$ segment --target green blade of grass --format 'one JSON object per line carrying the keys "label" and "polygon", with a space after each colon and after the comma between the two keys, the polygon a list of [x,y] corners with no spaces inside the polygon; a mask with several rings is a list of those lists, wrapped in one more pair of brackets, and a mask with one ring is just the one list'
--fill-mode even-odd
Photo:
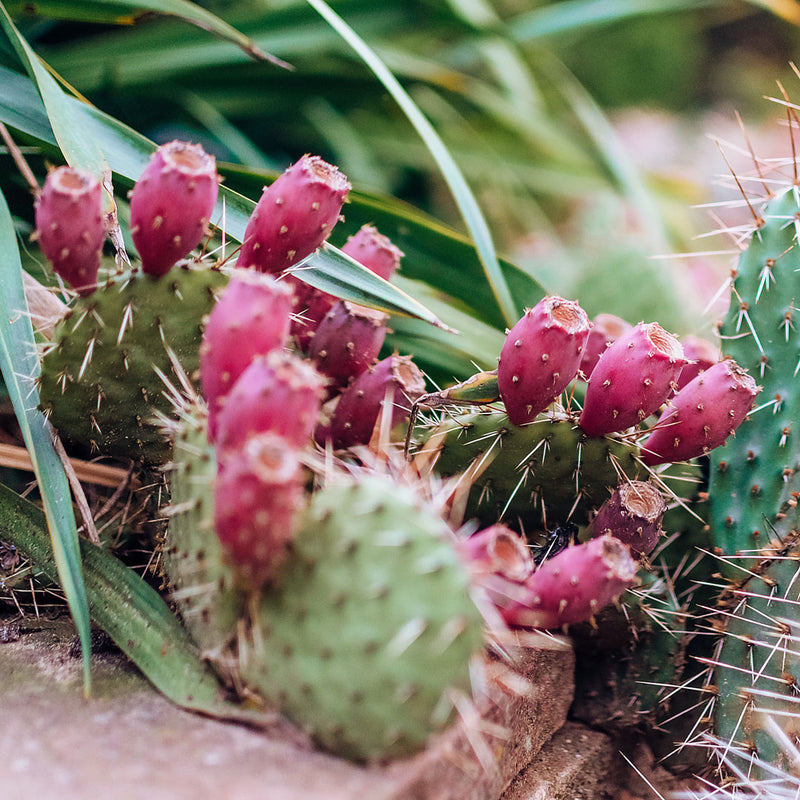
{"label": "green blade of grass", "polygon": [[323,0],[306,0],[309,4],[333,27],[359,56],[386,88],[420,135],[431,153],[452,193],[464,221],[473,238],[491,290],[507,324],[514,325],[520,313],[502,274],[487,223],[465,178],[436,131],[396,78],[377,55],[345,21]]}
{"label": "green blade of grass", "polygon": [[[152,12],[181,19],[236,45],[252,58],[270,61],[284,67],[289,66],[261,50],[254,41],[211,12],[187,0],[141,0],[134,2],[122,0],[37,0],[34,7],[36,15],[79,21],[118,24],[132,24],[142,15]],[[19,13],[28,9],[29,3],[10,3],[10,7]]]}
{"label": "green blade of grass", "polygon": [[93,138],[87,136],[80,115],[75,114],[73,105],[18,31],[6,9],[0,1],[0,27],[37,88],[45,107],[52,131],[61,150],[70,165],[87,170],[101,178],[106,168],[102,152]]}
{"label": "green blade of grass", "polygon": [[442,329],[451,330],[434,314],[410,295],[371,272],[337,248],[327,244],[299,263],[291,272],[316,288],[339,297],[344,297],[362,305],[369,305],[384,312],[412,317]]}
{"label": "green blade of grass", "polygon": [[[237,720],[261,726],[268,725],[273,717],[254,711],[249,711],[223,699],[222,687],[209,665],[202,659],[186,631],[159,594],[138,575],[115,557],[83,539],[80,544],[90,613],[92,618],[139,668],[148,680],[169,699],[182,707],[216,717]],[[0,539],[11,543],[33,563],[35,569],[52,582],[57,575],[47,536],[44,516],[39,508],[0,483]]]}
{"label": "green blade of grass", "polygon": [[694,10],[721,5],[721,0],[568,0],[555,4],[544,5],[507,21],[507,31],[516,42],[530,42],[551,36],[579,32],[587,32],[595,27],[612,24],[625,19],[644,15]]}
{"label": "green blade of grass", "polygon": [[84,673],[84,691],[88,695],[91,688],[90,657],[90,623],[87,599],[82,575],[78,539],[68,482],[62,465],[54,449],[50,428],[38,408],[38,392],[34,383],[39,373],[39,366],[31,321],[28,312],[21,279],[22,268],[12,220],[4,195],[0,191],[0,283],[3,287],[0,297],[0,369],[28,450],[44,506],[59,581],[64,591],[81,643]]}

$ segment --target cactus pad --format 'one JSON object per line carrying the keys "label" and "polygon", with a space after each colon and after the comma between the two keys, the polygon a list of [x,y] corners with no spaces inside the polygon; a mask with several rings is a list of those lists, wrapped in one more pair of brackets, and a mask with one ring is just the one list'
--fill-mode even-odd
{"label": "cactus pad", "polygon": [[421,748],[433,732],[449,722],[453,693],[470,691],[469,663],[482,646],[482,619],[470,596],[468,575],[458,559],[453,536],[442,520],[410,490],[385,476],[368,475],[355,482],[330,485],[315,495],[293,546],[294,552],[275,588],[264,594],[246,661],[241,666],[242,678],[309,732],[321,746],[335,753],[358,760],[402,756]]}

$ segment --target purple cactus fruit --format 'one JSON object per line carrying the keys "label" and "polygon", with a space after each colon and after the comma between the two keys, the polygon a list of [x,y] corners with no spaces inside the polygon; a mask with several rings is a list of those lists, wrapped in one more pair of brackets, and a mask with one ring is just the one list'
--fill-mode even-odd
{"label": "purple cactus fruit", "polygon": [[585,311],[575,302],[555,296],[543,298],[533,309],[529,309],[508,333],[500,355],[497,374],[500,394],[511,422],[516,425],[528,424],[555,399],[577,374],[589,329],[589,321]]}
{"label": "purple cactus fruit", "polygon": [[341,393],[329,425],[319,429],[315,435],[320,444],[330,440],[336,449],[369,444],[387,398],[393,409],[390,423],[392,428],[408,420],[412,403],[425,392],[424,376],[409,357],[393,354],[362,373]]}
{"label": "purple cactus fruit", "polygon": [[379,233],[376,228],[370,225],[364,225],[356,234],[350,237],[340,250],[345,253],[380,277],[389,281],[398,268],[404,253],[392,243],[390,239],[384,235]]}
{"label": "purple cactus fruit", "polygon": [[173,141],[159,147],[138,179],[130,195],[131,235],[142,262],[142,271],[154,277],[163,276],[179,260],[200,244],[206,234],[217,198],[219,181],[214,157],[204,151],[201,146],[180,141]]}
{"label": "purple cactus fruit", "polygon": [[691,335],[687,335],[681,339],[685,356],[688,362],[682,369],[676,382],[677,392],[698,375],[720,360],[720,351],[718,346],[704,339]]}
{"label": "purple cactus fruit", "polygon": [[266,187],[248,222],[238,260],[237,266],[274,274],[282,272],[312,253],[327,239],[339,216],[350,185],[345,177],[338,169],[317,156],[304,155],[277,178],[270,186]]}
{"label": "purple cactus fruit", "polygon": [[209,435],[211,442],[216,438],[217,416],[226,396],[238,378],[255,357],[284,347],[289,336],[292,295],[291,288],[269,276],[250,271],[236,270],[207,319],[200,350],[200,373],[202,390],[209,406]]}
{"label": "purple cactus fruit", "polygon": [[598,437],[636,425],[658,409],[668,397],[681,370],[686,363],[682,347],[678,339],[656,323],[639,323],[610,344],[600,358],[591,374],[579,423],[584,432],[591,437]]}
{"label": "purple cactus fruit", "polygon": [[102,189],[99,181],[90,173],[66,166],[62,166],[49,172],[42,190],[37,197],[35,207],[36,235],[42,251],[53,267],[54,271],[77,292],[82,295],[89,295],[96,287],[105,233],[102,210]]}
{"label": "purple cactus fruit", "polygon": [[651,431],[641,450],[642,461],[651,466],[666,462],[683,461],[705,454],[724,443],[728,436],[744,421],[760,389],[753,378],[733,360],[728,359],[714,364],[687,384],[672,398],[671,405]]}
{"label": "purple cactus fruit", "polygon": [[258,588],[275,575],[287,553],[287,547],[293,536],[297,514],[302,505],[304,492],[303,475],[297,453],[284,438],[272,431],[252,436],[239,449],[227,451],[217,475],[215,487],[215,529],[227,556],[252,588]]}
{"label": "purple cactus fruit", "polygon": [[218,451],[223,453],[240,448],[246,439],[255,433],[270,431],[280,435],[295,448],[301,448],[310,441],[319,415],[323,391],[324,380],[310,363],[291,352],[274,351],[262,356],[256,356],[238,378],[223,402],[217,414],[216,443]]}
{"label": "purple cactus fruit", "polygon": [[599,313],[591,320],[591,328],[589,332],[580,365],[580,374],[583,379],[588,379],[601,355],[609,345],[632,327],[630,323],[615,315],[607,313]]}
{"label": "purple cactus fruit", "polygon": [[308,355],[315,363],[319,371],[330,379],[332,388],[343,388],[353,378],[365,371],[377,358],[386,335],[386,323],[389,317],[384,313],[345,301],[338,301],[323,319],[309,345]]}
{"label": "purple cactus fruit", "polygon": [[620,594],[635,583],[637,564],[626,545],[613,536],[606,534],[582,544],[573,545],[542,563],[526,581],[524,602],[517,602],[503,612],[510,624],[519,627],[550,629],[591,620],[601,609],[618,599]]}
{"label": "purple cactus fruit", "polygon": [[617,488],[599,509],[591,525],[593,535],[598,536],[611,534],[628,546],[634,556],[647,555],[655,548],[662,533],[661,524],[666,507],[662,493],[650,482],[632,480],[622,484]]}

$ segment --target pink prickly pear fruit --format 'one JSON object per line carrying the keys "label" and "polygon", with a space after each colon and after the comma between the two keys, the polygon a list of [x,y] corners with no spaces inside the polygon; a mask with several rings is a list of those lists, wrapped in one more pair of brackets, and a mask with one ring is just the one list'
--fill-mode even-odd
{"label": "pink prickly pear fruit", "polygon": [[277,178],[270,186],[265,188],[247,224],[237,266],[269,273],[279,273],[295,264],[316,250],[328,237],[339,216],[350,185],[345,176],[336,168],[318,156],[304,155]]}
{"label": "pink prickly pear fruit", "polygon": [[662,533],[661,525],[666,508],[666,504],[660,491],[650,482],[633,480],[622,484],[617,488],[599,509],[591,524],[593,535],[598,536],[611,534],[628,546],[634,556],[647,555],[655,548]]}
{"label": "pink prickly pear fruit", "polygon": [[202,390],[209,406],[209,437],[212,442],[216,438],[217,416],[227,394],[255,356],[283,348],[289,336],[292,295],[291,288],[269,276],[237,269],[233,274],[227,286],[207,318],[200,350],[200,374]]}
{"label": "pink prickly pear fruit", "polygon": [[544,298],[533,308],[528,310],[508,333],[499,358],[497,374],[500,394],[511,422],[517,426],[530,422],[553,401],[577,374],[590,325],[585,312],[576,302],[553,296]]}
{"label": "pink prickly pear fruit", "polygon": [[720,360],[720,351],[718,346],[704,339],[692,335],[688,335],[682,338],[682,344],[687,363],[682,369],[676,382],[678,391],[691,381],[699,374],[707,369]]}
{"label": "pink prickly pear fruit", "polygon": [[290,443],[274,432],[266,432],[250,437],[240,448],[226,451],[215,482],[215,529],[227,556],[252,588],[258,588],[275,575],[286,557],[288,545],[294,534],[296,518],[303,502],[304,491],[303,476],[297,452]]}
{"label": "pink prickly pear fruit", "polygon": [[591,320],[591,328],[589,332],[580,365],[580,376],[587,380],[597,362],[610,343],[614,341],[631,328],[631,324],[616,315],[605,313],[599,313]]}
{"label": "pink prickly pear fruit", "polygon": [[96,287],[105,233],[102,209],[102,189],[99,181],[90,173],[67,166],[62,166],[50,172],[36,200],[35,209],[36,236],[42,251],[53,267],[54,271],[81,295],[89,295]]}
{"label": "pink prickly pear fruit", "polygon": [[598,361],[590,376],[579,424],[589,437],[599,437],[611,432],[620,431],[637,424],[653,413],[666,401],[686,361],[679,340],[656,323],[639,323],[610,344]]}
{"label": "pink prickly pear fruit", "polygon": [[240,448],[248,437],[256,433],[271,432],[278,434],[294,448],[301,448],[310,441],[319,415],[323,392],[324,380],[311,364],[293,353],[276,350],[262,356],[256,356],[241,374],[219,408],[217,415],[216,439],[217,451],[223,453]]}
{"label": "pink prickly pear fruit", "polygon": [[308,350],[309,358],[314,361],[319,371],[330,379],[332,388],[346,387],[350,380],[365,371],[377,358],[386,335],[386,323],[389,317],[384,313],[345,301],[339,301],[323,319],[310,342]]}
{"label": "pink prickly pear fruit", "polygon": [[155,278],[167,273],[173,265],[200,244],[206,234],[217,198],[219,181],[214,157],[204,151],[201,146],[180,141],[173,141],[159,147],[138,179],[130,195],[131,235],[142,262],[142,270]]}
{"label": "pink prickly pear fruit", "polygon": [[[321,322],[338,301],[336,297],[306,284],[293,276],[289,276],[295,289],[295,309],[296,316],[292,324],[292,335],[299,349],[305,352],[309,352],[310,344]],[[373,227],[365,224],[355,236],[350,237],[343,247],[342,251],[379,276],[388,280],[397,269],[403,253]]]}
{"label": "pink prickly pear fruit", "polygon": [[628,547],[615,537],[607,534],[581,544],[573,545],[542,563],[526,581],[524,602],[518,602],[506,610],[504,615],[513,626],[550,629],[591,620],[603,608],[618,599],[621,594],[635,582],[637,567]]}
{"label": "pink prickly pear fruit", "polygon": [[293,317],[291,325],[291,335],[298,349],[307,353],[317,329],[325,317],[338,301],[336,297],[307,284],[290,274],[287,279],[293,287],[295,294],[293,304]]}
{"label": "pink prickly pear fruit", "polygon": [[684,461],[705,454],[724,443],[727,438],[746,418],[760,389],[753,378],[733,360],[727,359],[713,365],[693,379],[672,398],[671,405],[654,427],[641,449],[642,460],[649,466],[675,461]]}
{"label": "pink prickly pear fruit", "polygon": [[518,583],[524,582],[533,571],[535,564],[530,550],[521,536],[503,524],[498,523],[475,533],[460,542],[460,550],[473,574],[489,574],[498,575],[508,580]]}
{"label": "pink prickly pear fruit", "polygon": [[525,582],[533,572],[535,565],[531,552],[521,536],[504,525],[499,523],[477,532],[459,543],[461,556],[470,574],[472,583],[481,589],[507,625],[513,625],[515,609],[526,600]]}
{"label": "pink prickly pear fruit", "polygon": [[322,445],[329,439],[335,449],[369,444],[379,419],[387,408],[391,409],[390,428],[394,427],[408,420],[413,402],[425,392],[424,376],[409,357],[393,354],[362,373],[341,393],[329,425],[319,429],[315,436]]}
{"label": "pink prickly pear fruit", "polygon": [[359,231],[348,239],[341,249],[345,253],[380,277],[389,281],[398,268],[404,253],[374,227],[370,225],[364,225]]}

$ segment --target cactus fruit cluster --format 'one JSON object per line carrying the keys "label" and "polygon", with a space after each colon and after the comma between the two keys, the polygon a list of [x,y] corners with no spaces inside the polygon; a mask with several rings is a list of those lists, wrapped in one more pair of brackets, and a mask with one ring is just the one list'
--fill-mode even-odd
{"label": "cactus fruit cluster", "polygon": [[[750,769],[783,759],[776,727],[797,740],[799,666],[793,610],[800,601],[798,374],[800,347],[795,329],[800,193],[796,185],[768,199],[731,282],[733,303],[719,329],[721,346],[671,334],[654,321],[634,324],[605,313],[591,319],[576,301],[547,295],[507,332],[496,366],[446,390],[426,394],[425,378],[410,356],[386,352],[387,316],[304,285],[290,269],[324,242],[340,217],[350,184],[340,171],[316,156],[304,156],[264,191],[247,227],[234,268],[191,255],[208,235],[219,183],[213,159],[196,146],[175,141],[159,149],[131,193],[131,233],[142,265],[106,275],[100,271],[104,232],[101,185],[69,167],[52,170],[36,202],[37,237],[43,252],[77,296],[46,347],[39,389],[43,408],[59,431],[85,450],[161,465],[169,458],[170,499],[161,559],[168,593],[198,647],[231,687],[282,712],[328,750],[359,761],[413,754],[453,719],[454,697],[467,695],[488,634],[502,628],[572,631],[578,655],[577,716],[608,728],[662,719],[684,702],[663,689],[705,680],[703,712],[728,750],[751,755]],[[389,281],[404,254],[384,236],[365,225],[342,250]],[[397,456],[405,434],[411,465]]]}

